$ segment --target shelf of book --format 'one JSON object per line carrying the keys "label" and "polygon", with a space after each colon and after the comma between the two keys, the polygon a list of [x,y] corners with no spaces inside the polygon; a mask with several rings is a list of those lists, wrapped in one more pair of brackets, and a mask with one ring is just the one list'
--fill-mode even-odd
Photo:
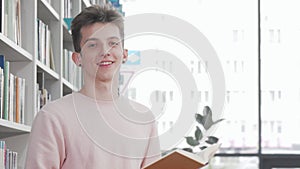
{"label": "shelf of book", "polygon": [[5,36],[1,33],[0,34],[0,52],[1,52],[0,54],[4,54],[6,56],[6,60],[13,61],[32,61],[32,55],[24,49],[22,48],[14,42]]}
{"label": "shelf of book", "polygon": [[76,89],[75,88],[75,86],[65,79],[63,77],[62,81],[63,85],[68,88],[72,90]]}
{"label": "shelf of book", "polygon": [[22,124],[11,121],[6,120],[2,119],[0,119],[0,139],[12,136],[24,134],[29,133],[31,131],[31,127],[27,125]]}
{"label": "shelf of book", "polygon": [[38,14],[38,17],[42,20],[47,24],[51,24],[50,21],[59,21],[60,17],[60,16],[52,6],[45,0],[38,0],[38,6],[37,10]]}
{"label": "shelf of book", "polygon": [[74,91],[78,91],[78,88],[71,83],[65,79],[63,77],[62,81],[63,85],[63,89],[64,95],[65,95]]}
{"label": "shelf of book", "polygon": [[[0,116],[0,139],[5,141],[9,147],[19,153],[17,157],[23,160],[18,161],[18,168],[24,168],[24,162],[27,142],[33,121],[41,106],[41,97],[46,104],[50,100],[57,99],[74,91],[78,91],[82,83],[81,70],[75,65],[71,59],[71,55],[73,50],[72,36],[68,26],[65,22],[64,18],[72,19],[76,15],[84,8],[91,5],[91,1],[85,0],[0,0],[0,11],[1,15],[0,20],[0,57],[4,63],[8,60],[10,70],[4,74],[4,69],[0,72],[1,78],[4,83],[4,75],[6,75],[6,88],[8,88],[8,76],[23,79],[25,86],[19,94],[22,98],[22,105],[26,105],[22,109],[22,122],[16,124],[15,119],[4,118],[4,116]],[[18,84],[19,80],[15,80],[18,82],[12,82],[11,85]],[[3,115],[1,104],[0,105],[0,114]],[[18,103],[14,99],[11,103]],[[39,79],[42,74],[43,79]],[[17,111],[16,106],[12,104]]]}
{"label": "shelf of book", "polygon": [[59,80],[59,77],[60,75],[49,67],[42,63],[38,60],[36,60],[37,70],[37,71],[41,71],[45,72],[45,79],[50,80]]}
{"label": "shelf of book", "polygon": [[72,39],[71,32],[69,31],[65,22],[63,22],[63,41],[66,42],[72,43]]}

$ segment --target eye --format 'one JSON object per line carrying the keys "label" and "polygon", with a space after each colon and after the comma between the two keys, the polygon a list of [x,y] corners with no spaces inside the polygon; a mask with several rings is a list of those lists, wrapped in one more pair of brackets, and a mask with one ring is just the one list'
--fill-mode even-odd
{"label": "eye", "polygon": [[119,44],[119,42],[115,41],[111,41],[110,43],[109,41],[109,46],[113,46],[112,47],[120,45]]}
{"label": "eye", "polygon": [[97,43],[93,43],[95,42],[91,43],[88,43],[87,46],[89,48],[95,48],[97,45]]}

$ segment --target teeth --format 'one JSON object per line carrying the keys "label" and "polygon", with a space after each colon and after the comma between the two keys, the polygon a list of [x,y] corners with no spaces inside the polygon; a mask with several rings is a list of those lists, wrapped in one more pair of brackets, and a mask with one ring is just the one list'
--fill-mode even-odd
{"label": "teeth", "polygon": [[109,65],[113,63],[113,62],[108,61],[106,62],[102,62],[98,65],[102,66]]}

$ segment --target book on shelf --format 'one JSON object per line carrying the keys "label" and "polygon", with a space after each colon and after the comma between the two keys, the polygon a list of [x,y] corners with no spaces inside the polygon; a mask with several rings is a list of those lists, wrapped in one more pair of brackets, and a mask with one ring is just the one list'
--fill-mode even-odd
{"label": "book on shelf", "polygon": [[39,89],[39,83],[36,83],[36,111],[34,115],[35,116],[38,111],[39,113],[40,109],[40,99],[41,91]]}
{"label": "book on shelf", "polygon": [[[14,42],[19,45],[21,45],[21,6],[20,0],[1,0],[1,32],[10,39]],[[3,13],[3,17],[2,15]]]}
{"label": "book on shelf", "polygon": [[1,119],[12,121],[19,123],[24,124],[25,120],[24,118],[25,108],[25,79],[17,76],[11,73],[10,72],[10,63],[9,61],[5,61],[5,59],[4,55],[0,55],[0,101]]}
{"label": "book on shelf", "polygon": [[64,0],[64,19],[63,19],[67,27],[68,31],[70,31],[71,27],[71,23],[73,19],[72,16],[72,12],[73,10],[72,5],[72,1],[70,0]]}
{"label": "book on shelf", "polygon": [[3,105],[2,114],[3,112],[2,118],[6,120],[8,120],[8,112],[9,106],[8,108],[9,104],[8,105],[9,101],[9,89],[8,91],[9,83],[9,64],[11,64],[7,61],[5,61],[4,70],[4,78],[3,95]]}
{"label": "book on shelf", "polygon": [[40,89],[40,90],[44,88],[45,88],[45,83],[44,85],[45,81],[45,76],[43,71],[37,71],[37,75],[38,89]]}
{"label": "book on shelf", "polygon": [[0,140],[0,169],[17,169],[18,159],[18,153],[7,148],[6,143],[5,141]]}
{"label": "book on shelf", "polygon": [[54,70],[55,70],[55,65],[53,53],[51,36],[51,32],[48,25],[43,22],[42,20],[38,19],[37,20],[37,39],[38,43],[37,48],[38,57],[37,57],[39,61],[48,67]]}
{"label": "book on shelf", "polygon": [[3,30],[3,29],[2,25],[3,26],[2,22],[4,21],[4,16],[2,12],[3,12],[3,8],[2,10],[3,6],[3,0],[0,0],[0,32],[4,31]]}
{"label": "book on shelf", "polygon": [[197,169],[201,168],[209,163],[209,161],[214,155],[219,148],[221,144],[216,143],[197,153],[192,153],[181,149],[177,149],[172,151],[158,160],[155,161],[149,164],[142,169]]}
{"label": "book on shelf", "polygon": [[41,32],[40,33],[41,30],[40,25],[40,21],[37,17],[36,21],[37,31],[37,35],[35,41],[36,39],[37,43],[36,52],[35,50],[37,57],[38,60],[41,60],[40,55],[41,57],[40,53],[41,47],[40,42],[41,34],[40,36]]}
{"label": "book on shelf", "polygon": [[21,42],[21,4],[20,0],[16,0],[16,25],[15,31],[16,43],[21,46],[22,45]]}
{"label": "book on shelf", "polygon": [[4,95],[3,91],[4,83],[4,69],[5,61],[5,57],[4,55],[0,55],[0,117],[2,120],[3,116],[3,100],[4,96],[2,95]]}
{"label": "book on shelf", "polygon": [[4,69],[5,61],[5,56],[0,54],[0,66],[3,70]]}
{"label": "book on shelf", "polygon": [[8,85],[9,92],[8,97],[9,95],[8,103],[9,107],[8,105],[8,119],[9,121],[13,121],[14,117],[13,115],[15,114],[13,114],[14,108],[14,101],[13,103],[14,99],[14,75],[11,73],[9,73],[9,87]]}
{"label": "book on shelf", "polygon": [[42,62],[44,65],[45,63],[45,34],[47,26],[46,25],[43,21],[38,19],[37,21],[38,21],[37,25],[38,27],[38,55],[38,60]]}
{"label": "book on shelf", "polygon": [[52,43],[50,42],[49,56],[50,64],[51,65],[49,65],[51,69],[55,71],[56,70],[55,65],[54,55],[53,50]]}
{"label": "book on shelf", "polygon": [[5,168],[5,159],[4,155],[5,155],[6,146],[5,141],[0,140],[0,168],[3,169]]}
{"label": "book on shelf", "polygon": [[24,112],[23,108],[20,108],[25,105],[21,103],[24,101],[22,100],[24,100],[22,91],[23,79],[19,77],[15,76],[15,87],[14,108],[15,106],[14,113],[14,120],[16,123],[20,123],[24,124],[24,122],[22,121],[24,117]]}
{"label": "book on shelf", "polygon": [[40,93],[39,91],[40,95],[39,97],[40,101],[40,109],[50,101],[51,101],[51,95],[48,91],[47,89],[40,89]]}
{"label": "book on shelf", "polygon": [[45,44],[44,50],[45,48],[44,55],[44,64],[48,67],[50,67],[50,51],[51,37],[51,33],[49,29],[49,26],[47,25],[45,25],[45,41],[44,46]]}
{"label": "book on shelf", "polygon": [[3,93],[4,79],[4,72],[2,68],[0,68],[0,117],[2,120],[3,116],[2,112],[3,106]]}
{"label": "book on shelf", "polygon": [[15,27],[15,20],[13,19],[15,15],[15,8],[13,7],[15,2],[14,0],[5,0],[5,14],[6,24],[5,22],[6,28],[5,26],[6,31],[4,31],[6,36],[13,41],[15,41],[15,37],[13,33],[14,33]]}
{"label": "book on shelf", "polygon": [[73,86],[78,86],[78,81],[77,79],[81,76],[80,72],[80,68],[76,66],[72,59],[72,52],[66,49],[64,49],[63,58],[63,77],[68,81],[73,84],[75,85]]}
{"label": "book on shelf", "polygon": [[69,54],[67,49],[64,49],[63,52],[63,76],[66,80],[70,79],[68,77],[68,71],[69,67],[68,69],[69,61]]}
{"label": "book on shelf", "polygon": [[38,71],[37,74],[37,98],[36,102],[38,102],[36,109],[37,111],[37,113],[40,109],[41,108],[51,100],[51,95],[45,87],[45,76],[43,71]]}
{"label": "book on shelf", "polygon": [[63,14],[64,18],[71,18],[72,16],[71,17],[72,7],[72,1],[70,0],[64,0],[64,16]]}
{"label": "book on shelf", "polygon": [[19,93],[20,99],[19,97],[20,103],[19,101],[20,107],[19,106],[20,111],[20,119],[19,119],[21,124],[25,124],[25,85],[26,81],[25,78],[20,78],[19,81],[20,95]]}

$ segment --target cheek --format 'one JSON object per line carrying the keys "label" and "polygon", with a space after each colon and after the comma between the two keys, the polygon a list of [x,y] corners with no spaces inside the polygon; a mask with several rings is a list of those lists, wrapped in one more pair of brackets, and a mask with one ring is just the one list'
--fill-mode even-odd
{"label": "cheek", "polygon": [[95,61],[94,58],[96,57],[85,57],[83,58],[82,59],[82,63],[85,65],[90,65],[96,62]]}
{"label": "cheek", "polygon": [[121,58],[122,60],[123,56],[123,51],[120,49],[116,50],[114,50],[114,54],[117,58]]}

